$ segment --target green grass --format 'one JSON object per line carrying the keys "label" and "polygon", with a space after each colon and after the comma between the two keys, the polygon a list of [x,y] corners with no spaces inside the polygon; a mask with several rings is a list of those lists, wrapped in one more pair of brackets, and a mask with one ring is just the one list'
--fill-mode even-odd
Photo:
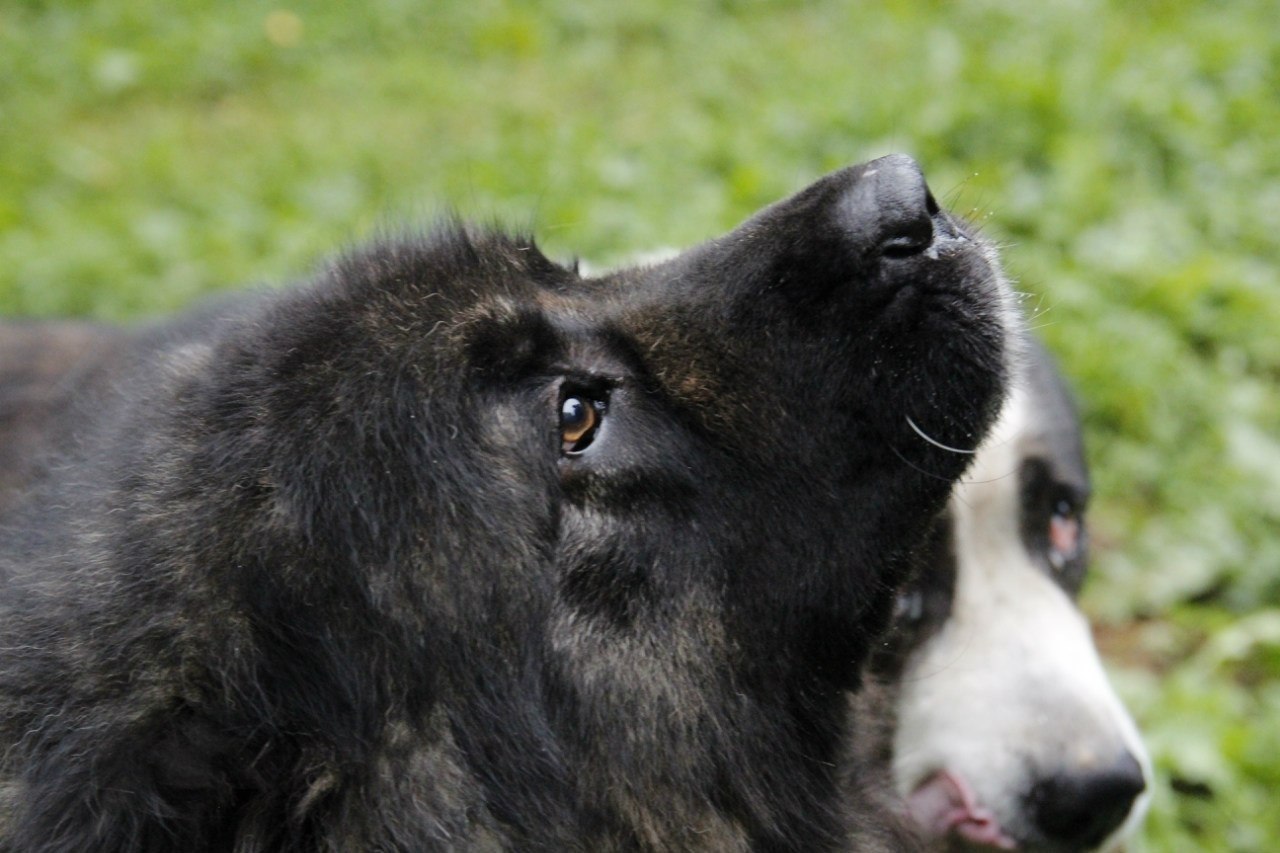
{"label": "green grass", "polygon": [[300,275],[332,249],[397,222],[430,219],[446,202],[466,214],[534,228],[552,254],[609,260],[639,249],[696,242],[837,165],[901,149],[922,159],[935,190],[1005,243],[1007,264],[1037,310],[1035,322],[1080,389],[1098,490],[1094,514],[1097,573],[1085,595],[1123,691],[1138,715],[1158,761],[1159,781],[1143,850],[1271,850],[1280,834],[1280,601],[1280,53],[1275,2],[1068,0],[1050,3],[893,3],[633,0],[622,3],[405,0],[278,7],[257,2],[9,2],[0,8],[0,313],[123,318],[172,309],[214,289]]}

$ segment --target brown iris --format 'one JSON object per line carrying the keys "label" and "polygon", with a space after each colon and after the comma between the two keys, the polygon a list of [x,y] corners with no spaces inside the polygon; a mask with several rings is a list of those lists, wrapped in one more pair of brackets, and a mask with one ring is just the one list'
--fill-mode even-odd
{"label": "brown iris", "polygon": [[567,454],[580,453],[588,447],[594,439],[603,414],[604,406],[602,402],[577,395],[570,395],[562,401],[560,413],[560,427],[563,452]]}

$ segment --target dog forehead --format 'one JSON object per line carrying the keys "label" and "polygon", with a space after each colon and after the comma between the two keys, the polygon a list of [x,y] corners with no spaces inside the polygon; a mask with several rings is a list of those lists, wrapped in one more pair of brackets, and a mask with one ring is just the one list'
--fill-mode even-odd
{"label": "dog forehead", "polygon": [[1026,361],[1022,368],[1020,384],[1023,388],[1022,413],[1022,428],[1023,456],[1041,458],[1049,467],[1056,479],[1073,486],[1081,493],[1088,494],[1090,481],[1085,457],[1080,419],[1073,396],[1051,355],[1038,341],[1031,341],[1025,355]]}
{"label": "dog forehead", "polygon": [[660,308],[624,317],[616,329],[619,337],[634,355],[647,388],[673,406],[686,412],[705,434],[715,434],[718,442],[743,445],[770,441],[771,427],[783,414],[778,401],[781,386],[775,375],[779,365],[771,361],[766,346],[750,347],[751,339],[723,337],[694,313]]}
{"label": "dog forehead", "polygon": [[1018,371],[998,420],[984,442],[969,473],[955,488],[961,502],[957,508],[963,513],[965,506],[997,500],[1016,501],[1020,469],[1033,459],[1046,466],[1053,479],[1069,486],[1080,495],[1088,495],[1090,483],[1084,452],[1081,427],[1071,395],[1048,353],[1037,343],[1032,343]]}
{"label": "dog forehead", "polygon": [[770,384],[760,380],[769,356],[763,344],[765,334],[727,334],[722,317],[711,307],[679,278],[651,266],[618,271],[598,279],[589,279],[565,291],[539,293],[536,300],[554,325],[564,345],[567,363],[576,371],[593,374],[606,381],[633,381],[637,387],[691,414],[694,420],[720,433],[752,429],[752,414],[769,395]]}

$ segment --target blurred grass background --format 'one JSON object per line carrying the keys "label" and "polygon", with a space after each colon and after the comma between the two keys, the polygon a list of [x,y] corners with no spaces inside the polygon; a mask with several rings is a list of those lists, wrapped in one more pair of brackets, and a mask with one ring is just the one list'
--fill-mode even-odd
{"label": "blurred grass background", "polygon": [[1003,242],[1008,269],[1034,297],[1035,323],[1079,388],[1098,490],[1093,516],[1096,563],[1085,598],[1119,686],[1140,720],[1159,766],[1154,805],[1140,850],[1265,851],[1280,842],[1280,392],[1280,11],[1273,0],[851,3],[669,0],[509,2],[505,0],[317,2],[294,6],[238,0],[55,2],[8,0],[0,7],[0,314],[128,318],[175,308],[210,290],[301,275],[329,251],[391,223],[429,218],[446,202],[468,215],[533,228],[551,254],[607,261],[652,247],[688,244],[718,232],[831,168],[900,149],[920,158],[936,192]]}

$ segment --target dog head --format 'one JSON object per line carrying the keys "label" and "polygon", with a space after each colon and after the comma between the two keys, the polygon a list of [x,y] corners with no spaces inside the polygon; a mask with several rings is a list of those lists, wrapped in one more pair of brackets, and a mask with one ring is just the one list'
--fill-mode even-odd
{"label": "dog head", "polygon": [[421,239],[388,241],[339,260],[309,284],[167,326],[136,349],[80,414],[72,458],[53,467],[6,536],[0,616],[0,727],[10,799],[4,841],[19,849],[57,833],[90,850],[122,837],[240,838],[271,848],[281,831],[353,848],[425,847],[499,838],[515,847],[603,846],[816,849],[843,836],[833,765],[844,731],[843,698],[889,614],[909,557],[969,460],[937,446],[976,444],[996,417],[1009,373],[1014,312],[991,251],[938,208],[912,160],[893,156],[833,173],[725,235],[662,263],[589,279],[542,256],[530,240],[456,226]]}
{"label": "dog head", "polygon": [[950,842],[1039,851],[1108,850],[1138,824],[1146,806],[1150,764],[1134,723],[1109,684],[1075,599],[1085,575],[1088,539],[1084,516],[1090,490],[1078,421],[1070,395],[1047,353],[1034,344],[999,421],[956,490],[930,546],[920,579],[900,599],[897,618],[905,664],[901,672],[892,762],[897,786],[925,831]]}

